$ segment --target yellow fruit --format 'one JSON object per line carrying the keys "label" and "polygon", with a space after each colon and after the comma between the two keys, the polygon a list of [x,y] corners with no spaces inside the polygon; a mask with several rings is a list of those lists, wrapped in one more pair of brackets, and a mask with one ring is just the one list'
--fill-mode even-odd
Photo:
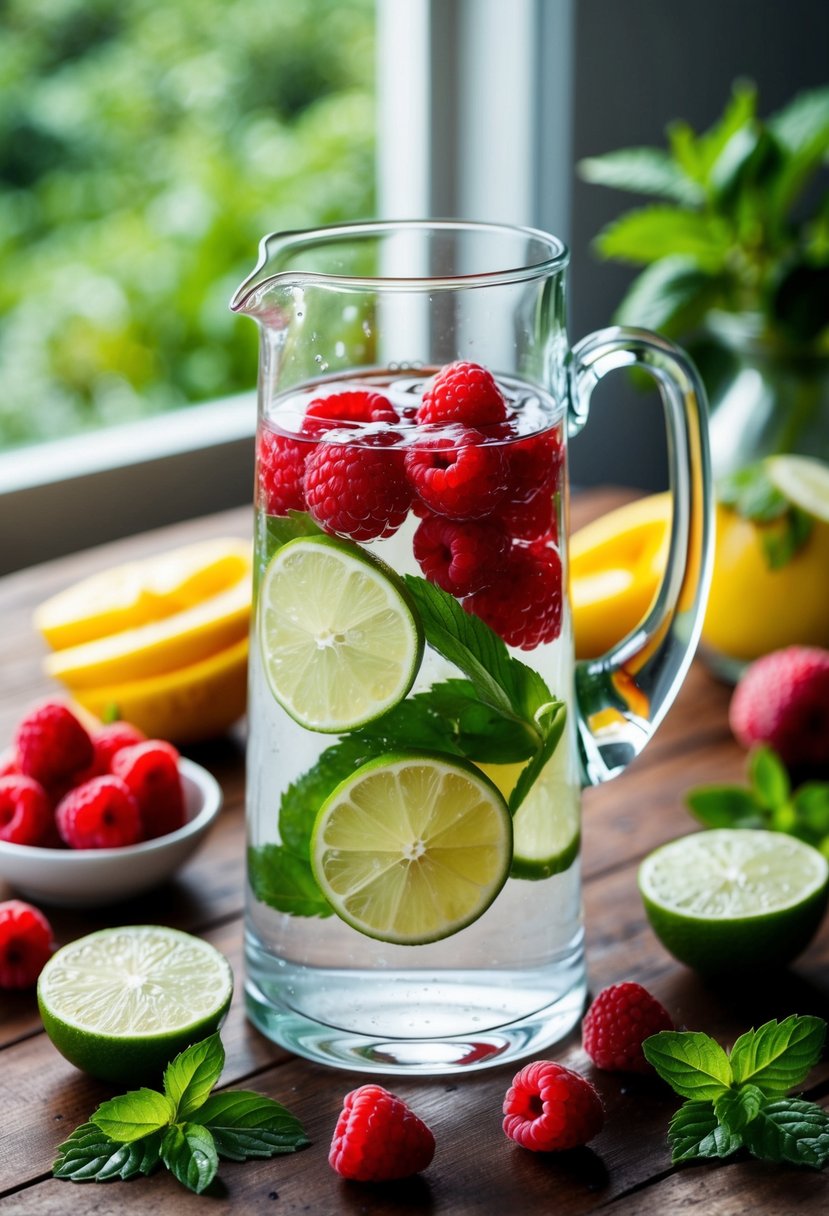
{"label": "yellow fruit", "polygon": [[195,742],[221,734],[245,712],[248,642],[245,638],[197,663],[165,674],[123,683],[76,690],[73,696],[79,705],[99,718],[104,718],[115,710],[119,717],[136,725],[150,737],[167,739],[180,744]]}
{"label": "yellow fruit", "polygon": [[169,552],[109,569],[76,583],[43,603],[35,610],[35,624],[53,650],[72,647],[171,616],[220,593],[249,575],[251,567],[250,543],[234,538],[218,538],[196,542]]}

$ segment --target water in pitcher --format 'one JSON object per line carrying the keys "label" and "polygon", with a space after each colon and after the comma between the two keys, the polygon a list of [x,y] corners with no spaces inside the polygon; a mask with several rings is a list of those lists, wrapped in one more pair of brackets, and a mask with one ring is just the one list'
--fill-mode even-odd
{"label": "water in pitcher", "polygon": [[[434,1072],[472,1068],[536,1050],[566,1034],[582,1012],[585,990],[578,851],[579,777],[573,704],[573,645],[558,538],[563,534],[564,467],[561,406],[515,380],[498,382],[510,411],[511,426],[482,426],[477,446],[499,452],[500,467],[513,469],[513,481],[483,517],[446,522],[415,490],[407,516],[391,535],[358,543],[397,575],[445,584],[467,610],[504,637],[511,657],[532,668],[555,699],[567,705],[564,729],[513,815],[514,849],[509,876],[494,899],[470,924],[436,940],[404,944],[379,939],[332,913],[303,854],[317,812],[336,782],[338,749],[350,736],[307,729],[286,712],[273,693],[258,623],[252,636],[249,692],[247,996],[249,1015],[263,1032],[283,1045],[324,1061],[358,1069]],[[260,591],[273,556],[289,539],[317,532],[306,513],[295,508],[277,516],[262,489],[264,452],[283,436],[313,451],[320,433],[306,418],[327,412],[318,403],[348,391],[375,392],[392,405],[397,423],[381,420],[352,431],[344,424],[325,441],[376,446],[400,459],[424,446],[432,450],[452,445],[452,430],[419,426],[415,417],[429,373],[404,371],[365,376],[287,395],[273,407],[260,435],[256,538],[256,575]],[[490,718],[464,753],[510,803],[529,758],[519,749],[513,756],[506,719],[503,733]],[[423,656],[405,700],[421,706],[440,689],[457,690],[467,674],[430,643],[428,628]],[[526,621],[510,614],[510,584],[535,563],[541,572],[533,586],[554,586],[555,608],[530,602]],[[448,576],[436,553],[443,543],[447,560],[456,537],[483,545],[485,572],[464,585],[465,573]],[[458,718],[449,710],[445,722],[447,750],[456,753]]]}

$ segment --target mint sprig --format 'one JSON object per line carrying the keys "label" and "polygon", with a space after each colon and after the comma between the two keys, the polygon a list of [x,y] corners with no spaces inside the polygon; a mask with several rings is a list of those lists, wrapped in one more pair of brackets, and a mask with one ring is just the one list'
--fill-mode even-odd
{"label": "mint sprig", "polygon": [[218,1033],[184,1050],[168,1065],[163,1077],[163,1093],[145,1087],[106,1101],[59,1146],[52,1175],[75,1182],[121,1180],[151,1174],[162,1163],[189,1190],[202,1194],[216,1176],[220,1158],[237,1161],[291,1152],[310,1143],[297,1119],[277,1102],[250,1091],[229,1091],[211,1095],[224,1067],[225,1055]]}
{"label": "mint sprig", "polygon": [[809,540],[814,522],[808,514],[790,502],[773,483],[763,461],[743,468],[721,480],[717,487],[717,494],[720,501],[757,526],[757,533],[766,565],[772,570],[780,569],[789,563]]}
{"label": "mint sprig", "polygon": [[781,1022],[771,1021],[740,1036],[729,1055],[711,1037],[699,1032],[663,1031],[645,1040],[642,1051],[661,1077],[686,1100],[673,1117],[668,1133],[673,1162],[728,1157],[743,1147],[758,1158],[775,1162],[787,1162],[822,1169],[829,1159],[829,1115],[820,1105],[784,1094],[802,1082],[821,1055],[826,1033],[826,1022],[818,1017],[792,1015]]}

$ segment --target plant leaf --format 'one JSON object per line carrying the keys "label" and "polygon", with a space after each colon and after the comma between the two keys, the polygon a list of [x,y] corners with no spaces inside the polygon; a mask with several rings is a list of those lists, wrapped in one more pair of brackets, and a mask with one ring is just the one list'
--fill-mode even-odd
{"label": "plant leaf", "polygon": [[[280,801],[279,816],[279,833],[283,849],[304,865],[309,865],[309,848],[313,827],[318,810],[336,787],[358,767],[376,753],[377,748],[353,735],[322,752],[314,766],[285,788]],[[302,887],[299,870],[286,867],[285,879],[291,887]]]}
{"label": "plant leaf", "polygon": [[719,786],[713,785],[690,790],[685,796],[686,803],[694,816],[705,826],[710,828],[733,827],[760,827],[767,826],[767,820],[751,792],[738,786]]}
{"label": "plant leaf", "polygon": [[209,1128],[220,1156],[232,1160],[240,1161],[253,1157],[268,1157],[282,1153],[292,1152],[310,1143],[299,1121],[277,1102],[251,1091],[230,1091],[212,1095],[198,1112],[195,1121]]}
{"label": "plant leaf", "polygon": [[[439,751],[454,750],[469,759],[495,763],[517,763],[530,757],[535,746],[527,731],[525,723],[507,717],[480,701],[470,680],[452,678],[435,684],[428,690],[399,705],[397,709],[413,702],[420,703],[428,709],[433,725],[434,741],[430,744],[407,731],[393,746],[429,746]],[[371,727],[381,726],[382,718]]]}
{"label": "plant leaf", "polygon": [[639,325],[654,329],[668,336],[676,336],[697,327],[708,310],[719,302],[722,294],[722,281],[700,268],[693,259],[683,256],[668,255],[646,267],[634,280],[614,313],[614,320],[619,324]]}
{"label": "plant leaf", "polygon": [[520,773],[509,799],[509,811],[514,815],[523,802],[535,781],[552,756],[562,736],[566,721],[566,704],[556,701],[539,713],[536,719],[543,732],[543,742],[534,755]]}
{"label": "plant leaf", "polygon": [[212,1134],[207,1128],[197,1123],[187,1122],[175,1124],[167,1129],[161,1145],[161,1155],[165,1165],[184,1186],[197,1194],[202,1193],[215,1177],[218,1169],[218,1156]]}
{"label": "plant leaf", "polygon": [[220,1078],[225,1062],[225,1054],[219,1034],[215,1034],[187,1048],[170,1062],[164,1073],[164,1091],[175,1107],[174,1119],[179,1120],[186,1119],[203,1104]]}
{"label": "plant leaf", "polygon": [[649,147],[614,150],[600,156],[582,159],[577,166],[579,174],[586,182],[643,194],[654,194],[685,204],[704,202],[704,192],[683,171],[673,158],[663,149]]}
{"label": "plant leaf", "polygon": [[816,1104],[799,1099],[785,1098],[764,1105],[756,1117],[743,1131],[744,1144],[756,1157],[776,1163],[785,1162],[822,1169],[829,1159],[829,1114]]}
{"label": "plant leaf", "polygon": [[171,1122],[175,1114],[173,1103],[163,1094],[148,1088],[141,1088],[101,1103],[91,1117],[92,1122],[111,1139],[117,1142],[128,1143],[165,1127]]}
{"label": "plant leaf", "polygon": [[769,119],[767,125],[777,138],[790,152],[796,152],[811,145],[817,134],[824,142],[824,148],[829,152],[829,85],[800,93],[790,102]]}
{"label": "plant leaf", "polygon": [[781,1094],[801,1083],[820,1056],[826,1033],[826,1022],[819,1017],[791,1015],[779,1023],[773,1020],[740,1036],[732,1048],[730,1059],[735,1083],[743,1084],[750,1082],[767,1094]]}
{"label": "plant leaf", "polygon": [[643,1046],[644,1055],[663,1079],[682,1097],[713,1101],[729,1088],[732,1082],[732,1071],[728,1058],[720,1045],[703,1032],[661,1031],[645,1040]]}
{"label": "plant leaf", "polygon": [[313,874],[309,860],[304,861],[279,845],[269,844],[250,848],[248,852],[248,877],[254,897],[279,911],[296,916],[329,916],[333,914],[330,906],[320,891]]}
{"label": "plant leaf", "polygon": [[815,781],[805,783],[796,790],[792,800],[797,822],[815,838],[819,840],[829,833],[829,783]]}
{"label": "plant leaf", "polygon": [[53,1166],[53,1176],[77,1182],[94,1181],[105,1181],[116,1178],[124,1180],[140,1175],[149,1175],[159,1163],[162,1132],[158,1131],[131,1143],[119,1143],[106,1136],[95,1124],[88,1122],[77,1127],[66,1141],[59,1146],[57,1158]]}
{"label": "plant leaf", "polygon": [[770,810],[774,810],[784,805],[788,800],[791,790],[788,773],[779,756],[771,747],[764,745],[753,748],[748,757],[748,772],[752,786],[759,801]]}
{"label": "plant leaf", "polygon": [[605,227],[596,239],[596,247],[602,256],[636,265],[646,265],[668,256],[683,256],[699,268],[711,274],[719,273],[726,267],[731,249],[732,238],[728,225],[717,217],[673,207],[656,205],[628,212]]}
{"label": "plant leaf", "polygon": [[719,1121],[727,1131],[738,1135],[755,1118],[767,1100],[761,1090],[754,1085],[748,1084],[736,1089],[729,1089],[714,1101],[714,1109]]}
{"label": "plant leaf", "polygon": [[739,1134],[730,1131],[720,1124],[711,1101],[689,1100],[682,1105],[672,1118],[668,1133],[668,1142],[672,1151],[673,1164],[690,1160],[728,1157],[742,1147],[742,1139]]}

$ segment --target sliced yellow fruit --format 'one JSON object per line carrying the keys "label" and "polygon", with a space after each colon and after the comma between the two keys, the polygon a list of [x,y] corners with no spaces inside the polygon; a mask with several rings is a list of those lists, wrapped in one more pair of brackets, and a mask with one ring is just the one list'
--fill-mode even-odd
{"label": "sliced yellow fruit", "polygon": [[115,711],[121,718],[134,724],[150,737],[166,739],[179,744],[195,742],[220,735],[245,713],[246,700],[248,641],[247,637],[195,664],[149,678],[76,690],[73,697],[79,705],[100,719]]}
{"label": "sliced yellow fruit", "polygon": [[68,648],[169,617],[217,595],[249,576],[251,565],[251,543],[235,538],[217,538],[197,542],[168,552],[108,569],[72,585],[43,603],[35,611],[35,624],[53,650]]}

